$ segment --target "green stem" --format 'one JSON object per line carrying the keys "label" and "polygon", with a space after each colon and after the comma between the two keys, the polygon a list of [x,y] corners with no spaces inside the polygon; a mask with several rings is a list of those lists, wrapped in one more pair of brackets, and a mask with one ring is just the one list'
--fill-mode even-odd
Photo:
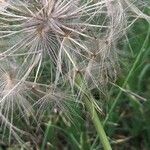
{"label": "green stem", "polygon": [[49,121],[45,132],[44,138],[42,143],[41,150],[45,150],[45,149],[47,142],[49,139],[51,126],[51,121]]}
{"label": "green stem", "polygon": [[87,109],[91,116],[91,118],[96,129],[99,136],[101,142],[103,146],[104,150],[112,150],[111,146],[108,139],[103,127],[102,123],[101,122],[95,109],[94,104],[87,99],[84,99],[84,103],[85,103]]}
{"label": "green stem", "polygon": [[85,85],[83,78],[82,80],[82,75],[79,73],[78,72],[76,79],[76,85],[78,89],[79,89],[82,94],[82,98],[87,109],[91,117],[91,119],[99,136],[101,142],[104,149],[105,150],[112,150],[111,146],[108,139],[103,127],[103,126],[99,118],[96,109],[95,111],[95,106],[93,102],[94,99],[93,98],[90,94],[87,88],[86,87],[86,83]]}

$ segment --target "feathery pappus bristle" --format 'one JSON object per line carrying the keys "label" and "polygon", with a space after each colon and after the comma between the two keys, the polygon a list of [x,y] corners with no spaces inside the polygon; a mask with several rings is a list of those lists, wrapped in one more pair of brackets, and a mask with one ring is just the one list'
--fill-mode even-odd
{"label": "feathery pappus bristle", "polygon": [[[60,112],[70,120],[72,116],[69,112],[75,114],[74,109],[71,108],[71,105],[75,105],[75,103],[83,105],[81,93],[82,89],[77,90],[76,81],[77,74],[81,74],[85,83],[87,91],[91,91],[97,89],[102,93],[110,81],[115,82],[120,69],[119,64],[119,54],[122,50],[118,43],[125,37],[127,38],[127,30],[139,19],[145,19],[149,24],[150,20],[150,17],[143,12],[143,3],[142,1],[124,0],[0,0],[0,116],[4,133],[6,129],[10,129],[10,136],[12,134],[18,138],[17,132],[20,130],[17,127],[16,121],[20,120],[27,125],[30,125],[30,118],[36,121],[35,125],[44,118],[45,114],[56,114]],[[137,5],[142,4],[141,8]]]}
{"label": "feathery pappus bristle", "polygon": [[[4,134],[6,131],[6,129],[9,129],[10,135],[8,136],[10,136],[12,132],[12,135],[15,134],[15,130],[12,128],[15,128],[16,122],[19,120],[25,120],[23,121],[27,124],[30,124],[29,119],[32,116],[34,118],[33,116],[34,112],[32,108],[32,103],[34,102],[30,99],[29,94],[31,87],[21,79],[19,72],[19,66],[12,61],[8,61],[4,60],[6,61],[0,64],[0,111],[2,119],[1,120],[1,125],[4,129]],[[7,119],[7,123],[6,121]]]}

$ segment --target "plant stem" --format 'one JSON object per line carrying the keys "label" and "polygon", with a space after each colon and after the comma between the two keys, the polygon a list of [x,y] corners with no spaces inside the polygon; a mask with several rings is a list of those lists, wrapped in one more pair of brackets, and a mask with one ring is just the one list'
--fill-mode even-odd
{"label": "plant stem", "polygon": [[91,118],[96,129],[99,136],[101,142],[103,146],[104,150],[112,150],[111,146],[108,139],[103,127],[103,126],[101,122],[95,109],[94,104],[92,104],[92,102],[87,99],[84,99],[84,103],[85,103],[87,109],[91,116]]}
{"label": "plant stem", "polygon": [[99,118],[96,109],[95,111],[95,106],[93,102],[94,99],[90,94],[87,88],[86,87],[86,83],[85,85],[83,78],[82,80],[82,75],[78,73],[76,79],[76,85],[82,94],[82,98],[87,109],[90,115],[92,121],[94,125],[98,135],[99,135],[100,140],[104,149],[105,150],[112,150],[111,146],[108,139],[103,127],[103,126]]}
{"label": "plant stem", "polygon": [[44,138],[42,143],[41,150],[45,150],[46,145],[49,138],[50,131],[51,125],[51,121],[49,121],[45,132]]}

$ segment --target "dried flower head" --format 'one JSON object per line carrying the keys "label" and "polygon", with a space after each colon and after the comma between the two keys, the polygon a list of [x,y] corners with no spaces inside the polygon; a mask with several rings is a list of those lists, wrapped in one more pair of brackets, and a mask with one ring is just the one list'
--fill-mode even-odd
{"label": "dried flower head", "polygon": [[19,0],[10,4],[6,12],[1,12],[2,17],[0,18],[6,21],[2,26],[3,30],[1,34],[0,38],[6,39],[9,38],[12,42],[12,38],[16,40],[15,44],[11,43],[9,48],[3,48],[3,52],[1,54],[2,59],[9,56],[20,55],[24,55],[27,59],[29,56],[33,56],[32,59],[39,53],[42,54],[38,64],[40,69],[42,58],[47,54],[49,55],[51,60],[56,66],[60,72],[63,65],[63,63],[67,65],[65,58],[67,58],[74,68],[76,64],[73,57],[82,56],[85,52],[89,52],[87,47],[83,43],[81,38],[90,38],[86,29],[89,28],[96,28],[100,26],[89,23],[98,12],[97,9],[105,4],[105,1],[99,2],[95,4],[90,1],[88,2],[81,2],[78,0],[75,1],[71,0],[45,1],[36,2],[32,3],[23,2],[19,1]]}
{"label": "dried flower head", "polygon": [[10,129],[10,133],[15,134],[15,127],[17,120],[24,120],[28,125],[29,123],[29,117],[32,116],[33,116],[33,111],[31,101],[32,103],[30,96],[29,98],[31,87],[26,83],[24,82],[20,76],[19,72],[20,72],[18,65],[17,65],[12,61],[6,61],[0,64],[0,109],[1,119],[2,117],[0,124],[1,122],[2,127],[4,127],[4,134],[7,127],[8,130],[8,128]]}
{"label": "dried flower head", "polygon": [[74,105],[74,109],[77,102],[80,103],[80,102],[74,100],[75,97],[63,90],[57,88],[56,89],[54,85],[50,85],[52,86],[46,88],[46,91],[45,91],[38,89],[37,92],[39,92],[40,95],[44,95],[40,97],[34,105],[34,106],[37,110],[37,117],[39,121],[47,114],[54,114],[59,115],[63,114],[64,117],[70,121],[72,121],[72,117],[70,116],[76,115],[76,113],[72,106],[73,105]]}

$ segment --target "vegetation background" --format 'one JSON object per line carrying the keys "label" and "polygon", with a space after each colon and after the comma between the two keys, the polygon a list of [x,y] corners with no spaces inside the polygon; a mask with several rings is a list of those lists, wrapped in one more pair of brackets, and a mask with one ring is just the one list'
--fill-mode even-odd
{"label": "vegetation background", "polygon": [[[129,39],[120,39],[118,46],[119,47],[123,48],[122,52],[125,52],[120,55],[119,60],[121,67],[117,79],[116,83],[110,83],[107,94],[104,96],[99,95],[97,91],[93,91],[95,98],[100,102],[103,109],[103,113],[99,113],[99,117],[104,121],[112,106],[115,100],[117,99],[117,104],[111,113],[111,119],[105,125],[105,130],[110,140],[113,150],[150,150],[150,35],[150,25],[143,19],[139,19],[130,29],[127,34]],[[85,110],[82,110],[78,107],[74,106],[76,113],[72,118],[70,122],[63,116],[61,112],[57,112],[49,116],[45,116],[45,120],[50,122],[43,122],[39,125],[43,128],[43,132],[39,132],[33,127],[31,132],[33,134],[37,131],[36,135],[37,135],[36,140],[39,145],[34,146],[38,149],[40,146],[41,150],[51,150],[55,149],[60,150],[98,150],[102,149],[101,143],[89,117]],[[9,146],[3,142],[0,142],[0,150],[4,150],[7,149],[11,150],[16,149],[23,149],[24,146],[21,147],[14,143]],[[43,73],[48,74],[47,68],[45,68]],[[148,15],[150,15],[149,10],[145,10]]]}

